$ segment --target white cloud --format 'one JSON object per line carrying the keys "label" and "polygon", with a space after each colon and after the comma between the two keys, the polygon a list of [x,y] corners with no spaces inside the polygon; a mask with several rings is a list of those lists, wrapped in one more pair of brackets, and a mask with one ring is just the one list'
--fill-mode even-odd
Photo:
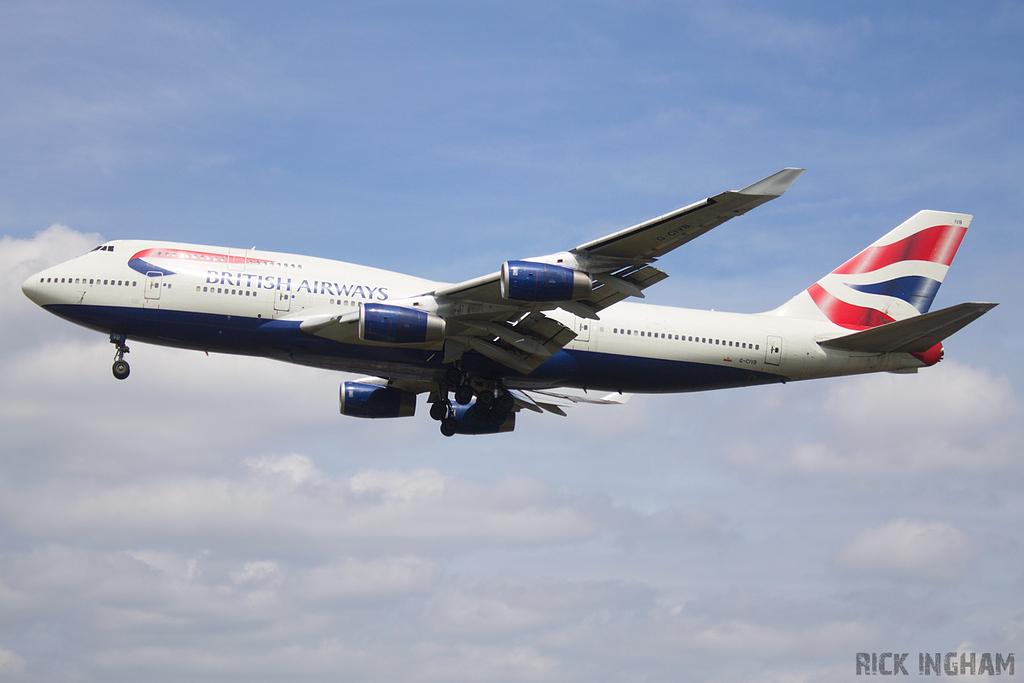
{"label": "white cloud", "polygon": [[[10,531],[30,537],[72,538],[87,532],[96,542],[134,544],[158,537],[170,542],[196,537],[227,547],[278,549],[313,543],[327,553],[341,544],[355,544],[361,548],[393,543],[409,547],[487,542],[517,545],[558,543],[589,538],[598,531],[598,519],[592,510],[535,482],[509,478],[492,485],[477,484],[425,470],[406,473],[365,471],[345,480],[323,479],[297,487],[295,480],[263,467],[247,478],[207,477],[153,477],[122,484],[65,480],[7,488],[2,505]],[[367,495],[367,491],[384,491],[384,495]],[[292,455],[285,462],[302,462]]]}
{"label": "white cloud", "polygon": [[249,458],[244,461],[245,464],[261,474],[278,475],[284,476],[296,485],[307,483],[322,483],[324,479],[323,475],[315,466],[309,457],[297,454],[290,454],[285,456],[264,456],[257,458]]}
{"label": "white cloud", "polygon": [[912,376],[881,374],[838,382],[832,387],[824,406],[825,412],[838,428],[851,433],[861,433],[868,427],[872,439],[895,440],[907,432],[921,432],[939,434],[946,438],[963,438],[965,431],[970,438],[998,423],[1013,420],[1020,410],[1019,401],[1008,378],[995,376],[985,369],[970,367],[951,360],[932,368],[925,369]]}
{"label": "white cloud", "polygon": [[800,388],[798,401],[788,401],[780,392],[759,403],[746,428],[733,435],[726,452],[732,460],[751,467],[779,471],[794,470],[809,475],[852,475],[861,480],[883,474],[887,477],[915,475],[927,472],[964,471],[982,472],[1015,470],[1023,464],[1017,455],[1024,446],[1020,401],[1009,378],[951,361],[910,376],[883,374],[828,380],[828,384]]}
{"label": "white cloud", "polygon": [[436,583],[439,577],[439,568],[434,562],[415,556],[382,557],[367,561],[349,558],[313,568],[303,573],[301,589],[297,589],[303,598],[317,603],[363,601],[401,596],[424,591]]}
{"label": "white cloud", "polygon": [[14,238],[6,235],[0,238],[0,293],[0,314],[6,323],[0,327],[0,347],[5,351],[33,346],[42,343],[57,330],[73,329],[37,308],[21,291],[21,285],[29,276],[50,266],[81,255],[102,242],[101,236],[96,234],[82,234],[62,224],[56,223],[27,239]]}
{"label": "white cloud", "polygon": [[12,651],[0,648],[0,674],[4,674],[11,675],[23,672],[26,664],[25,660]]}
{"label": "white cloud", "polygon": [[962,578],[978,558],[980,548],[967,535],[946,523],[937,522],[927,523],[906,519],[901,519],[882,526],[867,530],[845,546],[838,557],[839,564],[848,569],[867,574],[904,579],[913,579],[929,581],[947,581]]}

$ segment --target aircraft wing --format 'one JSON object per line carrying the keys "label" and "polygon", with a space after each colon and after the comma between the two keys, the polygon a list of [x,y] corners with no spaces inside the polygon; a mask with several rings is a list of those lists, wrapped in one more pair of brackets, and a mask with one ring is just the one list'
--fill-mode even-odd
{"label": "aircraft wing", "polygon": [[[544,313],[560,307],[580,318],[598,320],[600,311],[631,296],[642,298],[644,290],[669,276],[651,265],[659,257],[731,219],[783,194],[804,170],[788,167],[739,191],[727,191],[662,216],[556,254],[526,259],[515,264],[549,266],[565,273],[579,275],[590,291],[580,298],[525,300],[502,296],[502,271],[441,287],[416,298],[429,298],[446,325],[445,362],[457,360],[470,349],[523,374],[528,374],[578,335],[573,330]],[[302,330],[343,342],[355,338],[357,313],[304,321]]]}
{"label": "aircraft wing", "polygon": [[804,169],[786,168],[739,191],[728,191],[624,230],[576,247],[573,251],[589,255],[634,260],[653,260],[684,244],[733,218],[782,195],[803,173]]}
{"label": "aircraft wing", "polygon": [[[643,297],[642,290],[669,276],[665,273],[648,265],[659,257],[722,224],[730,219],[782,195],[802,173],[804,169],[786,168],[739,191],[727,191],[656,218],[576,247],[562,254],[526,259],[570,267],[582,266],[595,280],[591,298],[583,301],[557,305],[578,314],[581,306],[594,313],[630,296]],[[433,294],[457,300],[492,305],[506,305],[511,303],[502,297],[499,286],[500,272],[490,274],[438,289]]]}

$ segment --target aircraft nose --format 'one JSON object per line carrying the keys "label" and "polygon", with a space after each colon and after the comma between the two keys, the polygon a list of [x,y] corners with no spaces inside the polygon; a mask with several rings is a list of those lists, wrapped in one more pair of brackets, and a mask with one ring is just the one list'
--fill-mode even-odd
{"label": "aircraft nose", "polygon": [[36,302],[36,296],[35,296],[38,279],[38,275],[33,275],[24,281],[21,287],[22,291],[25,295],[28,298],[34,302]]}

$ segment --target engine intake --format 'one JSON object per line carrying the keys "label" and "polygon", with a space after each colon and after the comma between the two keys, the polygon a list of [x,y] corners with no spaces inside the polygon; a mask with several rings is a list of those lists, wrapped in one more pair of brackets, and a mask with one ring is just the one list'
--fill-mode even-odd
{"label": "engine intake", "polygon": [[359,338],[365,341],[398,344],[408,344],[432,342],[443,340],[445,333],[445,320],[434,314],[404,307],[384,304],[362,304],[359,313]]}
{"label": "engine intake", "polygon": [[416,394],[396,388],[358,382],[345,382],[341,385],[340,396],[340,413],[349,416],[365,418],[389,418],[414,416]]}
{"label": "engine intake", "polygon": [[533,302],[550,302],[585,299],[590,295],[592,288],[591,277],[586,273],[562,266],[526,261],[506,261],[501,268],[500,281],[502,297],[509,300]]}

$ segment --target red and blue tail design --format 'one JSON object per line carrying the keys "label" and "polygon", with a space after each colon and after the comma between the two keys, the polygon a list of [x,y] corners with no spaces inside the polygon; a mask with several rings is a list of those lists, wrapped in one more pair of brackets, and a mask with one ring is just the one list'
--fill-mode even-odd
{"label": "red and blue tail design", "polygon": [[847,330],[861,330],[924,313],[928,311],[972,219],[971,215],[932,211],[921,211],[772,313],[783,316],[826,320]]}

